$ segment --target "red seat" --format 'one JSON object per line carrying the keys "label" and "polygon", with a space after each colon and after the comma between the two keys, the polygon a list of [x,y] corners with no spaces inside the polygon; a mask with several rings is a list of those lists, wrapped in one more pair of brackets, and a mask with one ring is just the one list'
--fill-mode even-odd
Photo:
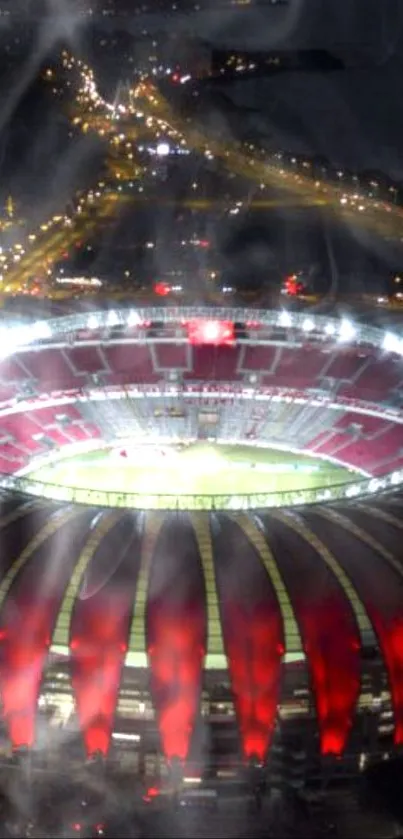
{"label": "red seat", "polygon": [[334,378],[338,380],[346,380],[351,381],[357,375],[367,362],[367,356],[361,356],[358,354],[353,354],[349,351],[345,353],[341,351],[334,354],[331,362],[326,371],[326,377]]}
{"label": "red seat", "polygon": [[70,363],[78,375],[87,374],[94,374],[105,370],[105,366],[96,346],[89,345],[91,346],[78,346],[67,349],[64,352]]}
{"label": "red seat", "polygon": [[154,347],[154,352],[156,365],[156,369],[165,370],[178,370],[182,371],[188,369],[191,362],[191,348],[185,344],[156,344]]}
{"label": "red seat", "polygon": [[[141,344],[122,344],[124,343],[104,347],[104,353],[109,369],[107,379],[109,384],[142,383],[152,383],[157,381],[161,378],[161,374],[155,371],[150,346]],[[119,379],[123,376],[123,381]]]}
{"label": "red seat", "polygon": [[38,384],[38,389],[43,392],[50,392],[54,390],[72,389],[78,386],[77,377],[69,364],[63,350],[57,349],[45,349],[36,351],[27,352],[19,356],[29,374],[29,378],[35,380]]}
{"label": "red seat", "polygon": [[277,346],[261,346],[245,346],[240,365],[242,370],[249,373],[268,373],[270,372],[275,361],[278,350]]}
{"label": "red seat", "polygon": [[320,350],[304,348],[303,352],[298,348],[282,348],[278,356],[271,379],[272,383],[276,386],[284,388],[316,388],[320,387],[319,377],[324,367],[328,360],[328,356],[323,354]]}

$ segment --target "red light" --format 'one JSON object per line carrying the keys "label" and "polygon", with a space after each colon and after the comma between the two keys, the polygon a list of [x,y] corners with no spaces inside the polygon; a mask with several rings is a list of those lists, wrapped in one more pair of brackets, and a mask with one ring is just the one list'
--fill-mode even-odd
{"label": "red light", "polygon": [[282,639],[282,623],[279,611],[257,604],[247,610],[240,605],[225,604],[224,627],[227,653],[232,682],[244,756],[248,760],[254,757],[262,761],[265,759],[274,728],[280,681],[281,657],[284,647]]}
{"label": "red light", "polygon": [[[24,747],[32,747],[35,741],[36,731],[37,704],[43,669],[48,653],[49,628],[52,624],[60,603],[54,590],[49,592],[49,597],[40,601],[33,599],[31,603],[24,602],[22,591],[17,589],[11,605],[7,603],[2,613],[0,674],[2,717],[6,724],[13,749]],[[23,611],[23,631],[21,631],[21,617]]]}
{"label": "red light", "polygon": [[292,296],[297,296],[303,293],[304,289],[304,286],[302,282],[298,280],[297,275],[291,275],[285,280],[284,287],[287,295]]}
{"label": "red light", "polygon": [[291,276],[286,279],[285,284],[285,289],[287,294],[291,296],[295,296],[297,293],[297,283],[296,278],[295,276]]}
{"label": "red light", "polygon": [[91,600],[81,601],[74,618],[73,641],[70,645],[72,669],[72,680],[77,712],[83,734],[87,757],[101,753],[106,756],[110,746],[116,705],[124,659],[130,612],[128,599],[122,591],[113,592],[109,590],[107,602],[101,589],[100,593],[95,593]]}
{"label": "red light", "polygon": [[198,345],[204,344],[223,345],[230,345],[234,343],[235,337],[233,323],[229,321],[209,320],[194,320],[187,323],[188,335],[188,339],[191,344]]}
{"label": "red light", "polygon": [[[322,754],[340,755],[345,748],[359,692],[359,650],[360,644],[351,614],[345,612],[339,592],[327,593],[321,588],[318,602],[311,600],[305,603],[302,597],[294,601],[296,612],[309,653],[310,671],[316,698],[316,706],[320,736],[320,746]],[[338,626],[337,639],[333,631],[334,625]]]}
{"label": "red light", "polygon": [[[151,690],[158,714],[158,724],[163,749],[166,759],[171,762],[175,757],[184,763],[187,759],[199,705],[203,662],[203,646],[202,641],[206,630],[202,611],[193,601],[170,609],[160,599],[148,607],[147,623],[150,646],[148,651],[151,671]],[[148,798],[153,794],[148,790]]]}
{"label": "red light", "polygon": [[170,293],[171,289],[170,285],[165,282],[161,281],[154,284],[154,292],[159,296],[166,296]]}

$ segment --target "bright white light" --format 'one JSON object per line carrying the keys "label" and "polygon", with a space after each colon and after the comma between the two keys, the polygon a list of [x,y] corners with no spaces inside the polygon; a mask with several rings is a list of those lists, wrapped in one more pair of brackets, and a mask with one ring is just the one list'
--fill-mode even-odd
{"label": "bright white light", "polygon": [[98,329],[99,325],[97,317],[94,315],[90,315],[87,322],[87,325],[89,329]]}
{"label": "bright white light", "polygon": [[51,328],[47,322],[43,321],[39,321],[33,324],[33,338],[39,340],[44,340],[52,336],[52,332]]}
{"label": "bright white light", "polygon": [[107,322],[108,326],[113,327],[119,325],[119,319],[116,312],[112,310],[108,312]]}
{"label": "bright white light", "polygon": [[127,318],[127,324],[129,327],[132,326],[136,326],[141,324],[141,319],[139,315],[136,310],[131,310],[128,315]]}
{"label": "bright white light", "polygon": [[385,335],[383,341],[383,348],[385,351],[403,355],[403,344],[402,340],[392,333],[387,332]]}
{"label": "bright white light", "polygon": [[360,487],[356,485],[351,485],[346,488],[345,492],[345,496],[349,498],[356,496],[360,493]]}
{"label": "bright white light", "polygon": [[204,337],[206,341],[215,341],[219,339],[220,335],[220,327],[219,323],[212,321],[208,321],[204,326]]}
{"label": "bright white light", "polygon": [[20,346],[26,345],[35,340],[36,336],[33,329],[29,325],[23,326],[12,327],[8,332],[8,339],[13,351],[17,349]]}
{"label": "bright white light", "polygon": [[336,330],[335,331],[335,326],[334,324],[329,322],[325,326],[325,333],[330,336],[334,335]]}
{"label": "bright white light", "polygon": [[290,313],[284,310],[280,313],[279,320],[279,325],[283,327],[288,327],[292,325],[292,318]]}
{"label": "bright white light", "polygon": [[59,284],[64,284],[81,286],[86,287],[98,287],[102,286],[102,281],[99,279],[94,277],[90,278],[82,277],[66,277],[56,277],[56,282]]}
{"label": "bright white light", "polygon": [[356,331],[354,326],[349,320],[343,319],[340,325],[338,340],[342,342],[347,342],[353,339],[356,335]]}
{"label": "bright white light", "polygon": [[3,360],[7,358],[13,354],[16,349],[14,346],[1,342],[0,345],[0,360]]}
{"label": "bright white light", "polygon": [[322,494],[318,492],[317,499],[319,501],[327,501],[331,499],[332,498],[332,494],[330,489],[325,489]]}
{"label": "bright white light", "polygon": [[45,339],[52,336],[52,332],[50,326],[45,322],[35,322],[37,323],[5,328],[0,331],[0,358],[4,359],[18,351],[18,349],[29,345],[37,340]]}
{"label": "bright white light", "polygon": [[303,321],[302,328],[305,332],[309,332],[313,330],[315,327],[314,321],[310,318],[307,318]]}
{"label": "bright white light", "polygon": [[157,145],[156,150],[157,155],[161,157],[168,156],[170,153],[170,148],[169,144],[165,142],[162,142]]}

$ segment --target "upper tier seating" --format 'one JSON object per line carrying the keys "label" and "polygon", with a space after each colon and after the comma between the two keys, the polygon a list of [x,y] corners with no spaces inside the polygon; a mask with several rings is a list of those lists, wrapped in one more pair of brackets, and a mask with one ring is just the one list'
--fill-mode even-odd
{"label": "upper tier seating", "polygon": [[322,371],[326,370],[329,363],[329,355],[321,352],[315,349],[306,349],[298,351],[296,348],[283,348],[279,350],[276,362],[273,367],[270,378],[265,377],[264,382],[268,384],[272,383],[280,387],[303,388],[319,388]]}
{"label": "upper tier seating", "polygon": [[188,382],[205,380],[211,382],[251,381],[252,376],[258,378],[261,385],[293,389],[330,390],[340,397],[380,402],[396,401],[403,386],[403,361],[365,354],[359,348],[355,356],[351,350],[344,352],[327,346],[285,347],[273,345],[245,345],[214,347],[170,343],[164,344],[119,343],[112,344],[84,344],[51,349],[24,351],[0,363],[0,399],[21,398],[38,394],[71,389],[84,389],[96,386],[123,386],[129,384],[152,384],[170,377],[174,373]]}

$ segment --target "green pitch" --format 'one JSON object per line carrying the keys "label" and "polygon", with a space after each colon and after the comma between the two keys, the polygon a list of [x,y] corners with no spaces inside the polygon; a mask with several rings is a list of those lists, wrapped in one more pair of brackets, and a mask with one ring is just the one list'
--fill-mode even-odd
{"label": "green pitch", "polygon": [[74,457],[65,458],[31,473],[30,477],[53,485],[84,489],[102,490],[106,492],[132,493],[148,496],[157,494],[179,496],[184,495],[269,493],[326,487],[354,480],[354,473],[321,460],[271,449],[248,446],[234,446],[199,443],[184,445],[149,444],[143,443],[126,447],[105,449]]}

